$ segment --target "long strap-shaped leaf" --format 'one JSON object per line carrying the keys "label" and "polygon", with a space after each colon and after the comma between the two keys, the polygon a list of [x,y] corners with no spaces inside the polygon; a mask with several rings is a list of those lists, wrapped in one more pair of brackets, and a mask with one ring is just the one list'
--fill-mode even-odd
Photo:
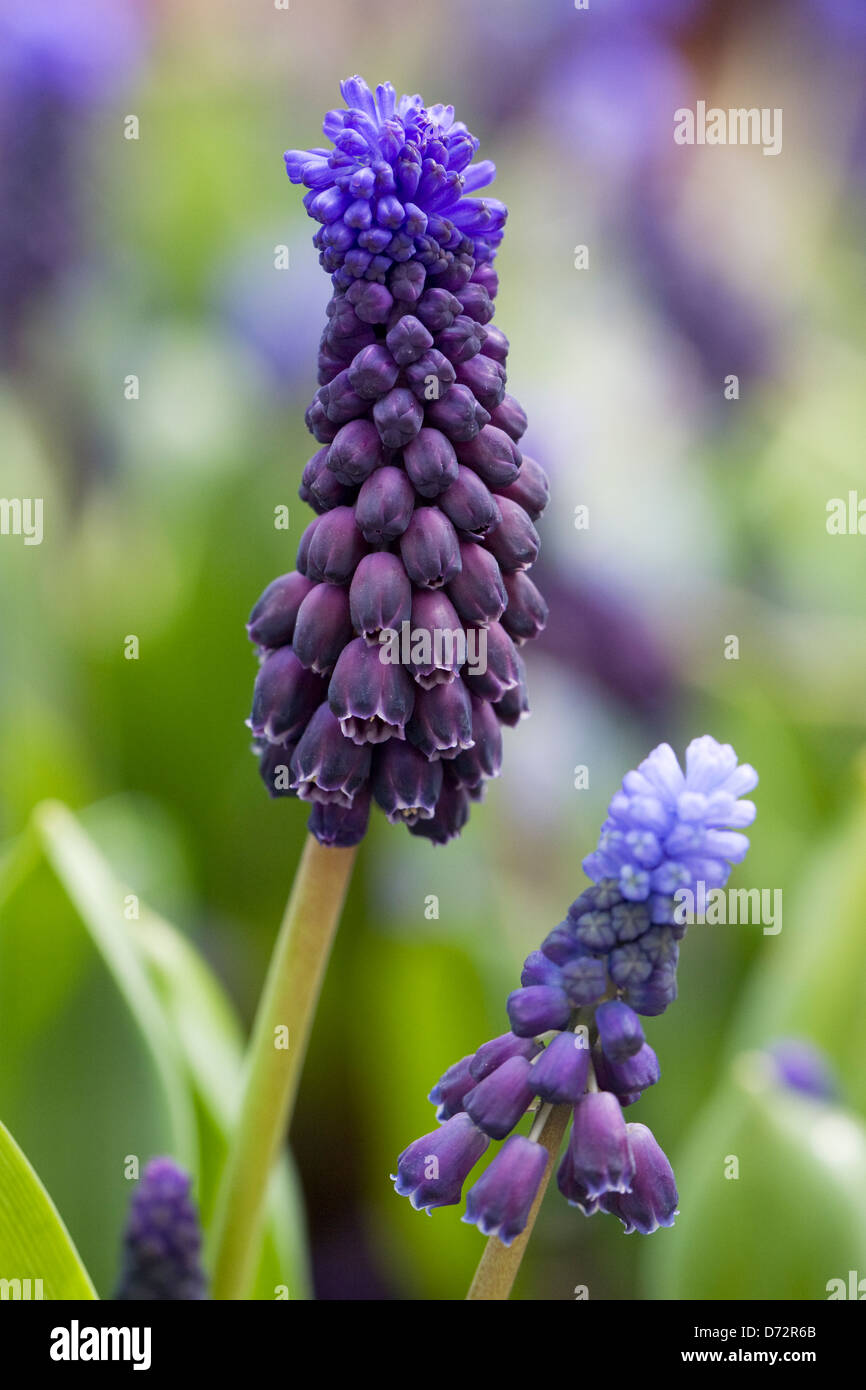
{"label": "long strap-shaped leaf", "polygon": [[33,823],[47,858],[78,911],[82,921],[112,975],[119,990],[136,1021],[151,1056],[163,1092],[173,1131],[173,1153],[178,1161],[193,1172],[196,1168],[197,1140],[193,1108],[184,1079],[184,1067],[158,997],[129,934],[119,927],[116,905],[123,901],[123,891],[107,864],[71,812],[59,802],[43,802],[33,812]]}
{"label": "long strap-shaped leaf", "polygon": [[0,1294],[4,1299],[91,1300],[96,1298],[95,1290],[59,1214],[37,1175],[7,1129],[0,1122]]}

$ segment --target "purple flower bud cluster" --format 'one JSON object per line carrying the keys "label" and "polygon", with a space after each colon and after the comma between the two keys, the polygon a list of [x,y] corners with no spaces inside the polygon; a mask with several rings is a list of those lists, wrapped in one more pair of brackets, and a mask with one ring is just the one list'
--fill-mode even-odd
{"label": "purple flower bud cluster", "polygon": [[525,413],[505,389],[508,340],[491,322],[498,280],[492,265],[507,211],[497,200],[471,196],[496,173],[490,161],[470,163],[479,144],[446,106],[424,107],[419,96],[398,98],[389,83],[372,91],[356,76],[341,84],[346,109],[327,113],[323,130],[336,148],[287,152],[289,178],[306,186],[305,207],[321,225],[314,241],[335,287],[319,349],[319,388],[306,414],[307,425],[320,446],[304,470],[299,494],[317,513],[301,537],[295,571],[273,581],[254,608],[248,630],[262,657],[250,718],[263,777],[272,795],[296,795],[313,803],[309,829],[323,844],[349,846],[364,837],[371,799],[412,833],[442,844],[459,833],[487,780],[501,771],[502,724],[515,725],[528,710],[521,645],[544,629],[548,608],[528,574],[540,547],[534,523],[547,505],[548,483],[540,466],[517,447],[526,427]]}
{"label": "purple flower bud cluster", "polygon": [[170,1157],[150,1159],[132,1197],[124,1240],[123,1266],[115,1299],[122,1301],[199,1301],[206,1298],[205,1278],[201,1265],[201,1233],[196,1209],[190,1197],[190,1178]]}
{"label": "purple flower bud cluster", "polygon": [[506,1000],[511,1031],[486,1043],[447,1070],[429,1093],[441,1128],[420,1138],[399,1156],[395,1190],[424,1209],[459,1202],[464,1181],[491,1139],[508,1141],[468,1193],[465,1219],[508,1244],[524,1229],[546,1168],[546,1150],[532,1138],[511,1133],[530,1109],[567,1105],[574,1111],[568,1142],[556,1178],[565,1198],[588,1216],[600,1211],[618,1216],[627,1231],[647,1234],[674,1223],[678,1197],[672,1167],[650,1131],[640,1123],[627,1123],[623,1112],[660,1079],[659,1059],[646,1040],[640,1015],[658,1015],[676,995],[675,976],[680,928],[672,918],[673,891],[705,879],[717,885],[726,881],[730,862],[742,860],[749,841],[725,828],[750,824],[756,808],[738,797],[758,782],[752,767],[738,764],[733,749],[706,736],[689,744],[684,774],[670,746],[662,744],[625,781],[610,806],[598,850],[584,862],[588,873],[600,876],[524,964],[520,987]]}

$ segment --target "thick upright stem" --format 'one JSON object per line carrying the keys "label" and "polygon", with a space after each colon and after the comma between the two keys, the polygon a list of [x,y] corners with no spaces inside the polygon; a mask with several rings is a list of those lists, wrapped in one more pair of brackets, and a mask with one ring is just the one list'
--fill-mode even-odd
{"label": "thick upright stem", "polygon": [[528,1243],[556,1161],[561,1143],[572,1114],[571,1105],[550,1106],[538,1133],[530,1136],[548,1150],[548,1161],[524,1231],[507,1247],[494,1236],[489,1238],[467,1295],[467,1300],[508,1300]]}
{"label": "thick upright stem", "polygon": [[314,838],[308,837],[278,935],[255,1020],[245,1068],[241,1106],[220,1189],[212,1235],[214,1300],[240,1300],[248,1296],[261,1243],[268,1179],[289,1125],[322,983],[345,898],[356,850],[324,848]]}

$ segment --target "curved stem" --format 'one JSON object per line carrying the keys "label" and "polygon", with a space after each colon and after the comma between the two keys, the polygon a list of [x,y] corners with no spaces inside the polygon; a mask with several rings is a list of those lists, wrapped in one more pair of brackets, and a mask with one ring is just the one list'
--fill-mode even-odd
{"label": "curved stem", "polygon": [[560,1146],[572,1114],[572,1107],[567,1104],[545,1107],[539,1114],[530,1136],[548,1150],[548,1161],[524,1230],[507,1248],[495,1235],[489,1238],[467,1295],[467,1300],[481,1300],[492,1301],[508,1299],[528,1243],[557,1158]]}
{"label": "curved stem", "polygon": [[240,1110],[219,1193],[211,1238],[213,1257],[212,1297],[220,1301],[247,1298],[261,1245],[268,1180],[289,1125],[321,987],[357,850],[324,848],[312,837],[308,837],[280,928],[257,1011],[247,1055]]}

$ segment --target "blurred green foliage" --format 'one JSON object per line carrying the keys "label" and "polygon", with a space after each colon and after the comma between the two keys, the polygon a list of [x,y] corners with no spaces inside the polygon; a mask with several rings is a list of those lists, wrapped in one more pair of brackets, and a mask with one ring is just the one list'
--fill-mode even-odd
{"label": "blurred green foliage", "polygon": [[[825,503],[855,487],[863,491],[862,208],[833,144],[761,163],[758,151],[734,151],[715,187],[686,165],[681,205],[693,205],[706,232],[696,239],[763,310],[777,312],[779,362],[768,375],[745,382],[738,404],[709,403],[695,384],[692,351],[650,300],[639,248],[628,248],[622,191],[566,127],[565,151],[541,106],[501,126],[482,83],[483,40],[458,73],[431,37],[442,7],[395,27],[332,1],[252,23],[225,5],[164,8],[149,65],[137,87],[93,120],[92,253],[33,319],[28,359],[0,382],[0,494],[45,498],[45,541],[0,537],[0,833],[6,838],[4,901],[0,902],[0,1111],[61,1210],[100,1293],[110,1289],[127,1198],[120,1157],[169,1150],[194,1167],[207,1211],[229,1122],[240,1033],[233,1008],[248,1022],[304,833],[304,810],[294,802],[268,803],[249,753],[245,726],[254,667],[243,622],[259,591],[291,565],[308,514],[295,496],[310,451],[302,412],[314,388],[314,360],[283,368],[281,386],[221,310],[228,265],[251,250],[266,285],[277,240],[291,245],[289,334],[314,348],[329,286],[316,266],[298,196],[283,178],[284,146],[315,142],[340,76],[359,69],[405,89],[455,99],[500,172],[494,191],[511,203],[497,319],[512,339],[511,387],[532,415],[528,445],[552,471],[553,502],[542,529],[546,563],[580,604],[581,584],[607,585],[671,662],[673,697],[651,720],[603,685],[588,660],[581,666],[546,652],[542,641],[528,659],[534,716],[506,740],[505,771],[458,844],[437,851],[377,821],[364,846],[314,1035],[293,1138],[309,1208],[313,1253],[326,1297],[462,1297],[482,1241],[453,1208],[427,1220],[389,1189],[398,1151],[434,1122],[425,1095],[444,1067],[505,1026],[504,1000],[525,955],[560,918],[583,884],[581,869],[618,780],[662,736],[680,748],[709,731],[761,774],[753,848],[733,881],[783,889],[786,925],[777,938],[753,928],[693,929],[684,945],[679,1001],[647,1030],[663,1064],[661,1081],[633,1117],[651,1124],[676,1165],[681,1157],[682,1216],[641,1252],[616,1221],[586,1221],[555,1195],[547,1201],[518,1286],[523,1298],[569,1299],[578,1283],[597,1298],[654,1297],[690,1289],[703,1269],[714,1297],[739,1297],[745,1258],[754,1286],[818,1298],[825,1276],[853,1259],[860,1195],[845,1191],[803,1150],[816,1117],[777,1096],[756,1096],[731,1079],[731,1058],[784,1032],[811,1038],[828,1051],[845,1084],[845,1104],[862,1117],[866,931],[862,919],[865,828],[856,766],[866,723],[861,537],[829,537]],[[80,843],[74,830],[61,862],[45,821],[31,814],[47,798],[75,811],[112,874],[151,910],[136,925],[123,920],[121,899],[88,907],[76,885]],[[285,1190],[262,1290],[289,1264],[306,1287],[299,1219]],[[725,220],[751,203],[752,153],[764,177],[769,246]],[[727,72],[738,82],[766,37],[747,29],[730,35]],[[755,1237],[745,1255],[710,1257],[726,1229]],[[742,1186],[717,1179],[720,1154],[743,1148]],[[571,266],[574,242],[591,240],[593,274],[582,278]],[[821,1186],[820,1249],[803,1233]],[[124,110],[141,115],[141,140],[119,136]],[[574,532],[573,506],[591,503],[592,529]],[[309,279],[319,277],[320,311],[304,318]],[[96,434],[103,441],[97,460],[74,441]],[[590,790],[577,792],[572,768],[590,767]],[[288,533],[273,527],[274,507],[288,504]],[[137,373],[142,393],[126,401],[122,381]],[[738,661],[723,658],[727,634],[740,638]],[[131,633],[141,644],[137,661],[123,657]],[[424,916],[428,895],[437,895],[439,917]]]}

